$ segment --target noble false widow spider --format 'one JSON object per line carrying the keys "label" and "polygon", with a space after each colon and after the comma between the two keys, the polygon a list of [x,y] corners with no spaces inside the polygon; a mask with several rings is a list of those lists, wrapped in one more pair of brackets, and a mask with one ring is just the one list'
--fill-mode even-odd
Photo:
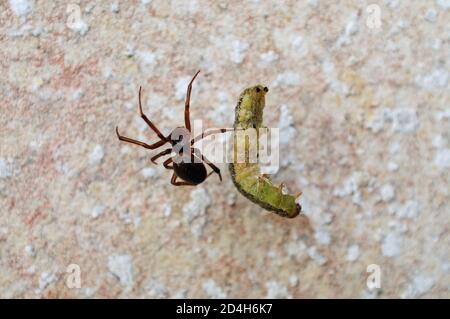
{"label": "noble false widow spider", "polygon": [[[192,185],[197,185],[203,182],[213,173],[218,174],[221,182],[222,180],[220,169],[203,156],[199,150],[193,147],[194,143],[209,135],[235,130],[232,128],[215,129],[201,133],[196,137],[191,139],[190,106],[190,98],[193,83],[200,71],[198,71],[191,80],[187,88],[184,116],[185,120],[185,126],[175,128],[168,136],[164,136],[160,131],[147,117],[142,111],[141,94],[141,86],[139,89],[139,108],[141,117],[157,135],[161,141],[151,144],[149,144],[120,135],[117,126],[116,131],[119,140],[134,144],[139,145],[147,149],[156,149],[168,143],[173,146],[151,157],[151,161],[156,164],[155,160],[162,156],[170,154],[175,150],[175,154],[163,162],[163,166],[167,169],[174,171],[171,179],[171,183],[176,186]],[[205,166],[203,162],[212,168],[212,171],[208,174]],[[177,177],[183,180],[184,181],[177,181]]]}

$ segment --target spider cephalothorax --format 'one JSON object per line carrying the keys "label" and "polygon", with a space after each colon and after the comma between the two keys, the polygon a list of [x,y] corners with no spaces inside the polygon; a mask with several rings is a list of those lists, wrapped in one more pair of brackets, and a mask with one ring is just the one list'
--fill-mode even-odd
{"label": "spider cephalothorax", "polygon": [[[156,133],[160,140],[152,144],[149,144],[120,135],[117,126],[116,131],[119,140],[138,145],[148,149],[155,149],[169,143],[172,147],[166,149],[152,157],[151,161],[156,164],[156,159],[162,156],[174,153],[174,155],[170,157],[163,162],[163,166],[167,169],[174,170],[171,181],[172,184],[177,186],[188,185],[197,185],[203,182],[209,176],[213,173],[219,174],[220,181],[222,179],[220,169],[203,156],[201,152],[192,145],[196,142],[211,134],[222,133],[234,130],[231,128],[215,129],[204,132],[192,139],[191,133],[190,112],[189,113],[190,103],[190,97],[192,88],[192,84],[200,71],[198,71],[194,76],[188,85],[185,103],[185,126],[174,129],[168,136],[164,136],[159,130],[147,117],[142,111],[141,94],[141,86],[139,89],[139,105],[140,115],[152,130]],[[212,171],[208,174],[204,163],[211,167]],[[178,177],[184,181],[177,181]]]}

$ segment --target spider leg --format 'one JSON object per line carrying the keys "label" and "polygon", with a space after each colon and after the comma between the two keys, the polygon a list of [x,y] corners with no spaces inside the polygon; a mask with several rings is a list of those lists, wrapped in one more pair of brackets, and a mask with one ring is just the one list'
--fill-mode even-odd
{"label": "spider leg", "polygon": [[220,181],[222,181],[222,177],[221,174],[220,169],[206,158],[198,149],[194,148],[192,148],[192,152],[199,158],[203,161],[209,166],[210,166],[215,173],[218,174]]}
{"label": "spider leg", "polygon": [[175,186],[194,186],[197,184],[193,184],[188,182],[182,181],[184,182],[178,182],[176,181],[177,177],[177,176],[174,171],[171,180],[171,184]]}
{"label": "spider leg", "polygon": [[206,177],[205,180],[211,175],[215,172],[214,171],[210,171]]}
{"label": "spider leg", "polygon": [[151,158],[151,160],[154,164],[158,164],[154,161],[160,157],[171,153],[172,152],[172,148],[168,148],[170,149],[167,149],[157,154]]}
{"label": "spider leg", "polygon": [[161,146],[166,143],[167,143],[167,140],[161,140],[153,144],[147,144],[143,142],[126,137],[119,134],[118,127],[116,127],[116,133],[119,140],[134,144],[141,146],[147,149],[155,149]]}
{"label": "spider leg", "polygon": [[200,71],[199,69],[190,82],[188,86],[187,91],[185,103],[185,125],[186,129],[190,132],[191,131],[190,114],[190,99],[192,87],[193,82],[199,73]]}
{"label": "spider leg", "polygon": [[200,134],[191,140],[191,145],[192,145],[206,137],[210,135],[216,134],[219,133],[223,133],[236,130],[233,128],[223,128],[221,129],[214,129],[207,131],[205,131]]}
{"label": "spider leg", "polygon": [[167,139],[159,130],[147,117],[143,112],[142,108],[141,97],[141,91],[142,87],[140,85],[139,90],[139,106],[140,114],[141,116],[148,125],[158,136],[161,140],[165,140],[166,141]]}
{"label": "spider leg", "polygon": [[163,166],[167,169],[173,169],[173,164],[169,166],[170,162],[171,164],[173,160],[172,158],[168,158],[167,160],[163,162]]}

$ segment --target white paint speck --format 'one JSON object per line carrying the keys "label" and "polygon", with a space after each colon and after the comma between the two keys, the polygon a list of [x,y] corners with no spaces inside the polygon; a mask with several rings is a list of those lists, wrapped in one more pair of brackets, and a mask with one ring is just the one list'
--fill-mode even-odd
{"label": "white paint speck", "polygon": [[300,84],[301,80],[300,74],[290,71],[286,71],[286,72],[279,74],[278,75],[274,83],[275,86],[296,86]]}
{"label": "white paint speck", "polygon": [[439,51],[437,50],[441,50],[442,46],[442,40],[438,38],[434,39],[431,45],[431,49],[432,47],[433,49]]}
{"label": "white paint speck", "polygon": [[351,196],[353,203],[360,205],[362,202],[362,188],[368,187],[371,179],[369,175],[365,172],[360,171],[356,171],[344,182],[344,186],[338,187],[334,190],[334,195],[340,197]]}
{"label": "white paint speck", "polygon": [[123,212],[119,213],[119,217],[123,222],[125,224],[132,224],[135,226],[139,226],[141,221],[141,217],[140,217],[139,213],[129,212],[131,211],[125,211],[127,212]]}
{"label": "white paint speck", "polygon": [[446,142],[445,138],[441,135],[437,135],[433,138],[432,143],[433,147],[438,149],[446,146]]}
{"label": "white paint speck", "polygon": [[331,237],[330,237],[329,233],[322,229],[319,229],[314,233],[314,237],[318,244],[323,245],[329,245],[331,241]]}
{"label": "white paint speck", "polygon": [[130,288],[133,284],[133,272],[132,259],[130,255],[124,254],[116,254],[108,257],[108,261],[107,264],[109,271],[119,279],[121,284]]}
{"label": "white paint speck", "polygon": [[399,4],[399,0],[387,0],[385,1],[388,7],[391,8],[397,8]]}
{"label": "white paint speck", "polygon": [[299,283],[299,278],[295,275],[290,275],[288,281],[289,279],[289,285],[292,287],[294,287],[298,285]]}
{"label": "white paint speck", "polygon": [[226,197],[226,200],[227,204],[231,206],[235,205],[237,198],[237,194],[233,192],[229,193]]}
{"label": "white paint speck", "polygon": [[31,274],[35,274],[36,270],[36,266],[34,264],[32,265],[26,269],[26,273]]}
{"label": "white paint speck", "polygon": [[334,63],[329,60],[324,60],[322,63],[322,71],[326,80],[326,81],[330,86],[331,89],[342,94],[346,96],[350,93],[350,89],[347,84],[339,80],[338,72],[336,70]]}
{"label": "white paint speck", "polygon": [[445,120],[450,119],[450,108],[448,108],[441,112],[438,112],[436,115],[437,120],[441,121]]}
{"label": "white paint speck", "polygon": [[182,100],[185,98],[187,90],[187,87],[192,78],[193,77],[187,76],[182,77],[178,78],[175,84],[175,96],[177,100]]}
{"label": "white paint speck", "polygon": [[308,0],[308,5],[314,8],[317,8],[319,4],[319,0]]}
{"label": "white paint speck", "polygon": [[296,136],[297,132],[294,125],[294,119],[289,109],[286,105],[281,105],[280,110],[279,126],[280,132],[279,136],[280,142],[281,144],[286,145],[290,143],[295,136]]}
{"label": "white paint speck", "polygon": [[84,95],[84,90],[82,89],[78,89],[74,90],[71,96],[71,97],[73,101],[77,101],[81,99]]}
{"label": "white paint speck", "polygon": [[106,65],[103,69],[102,72],[102,74],[105,79],[109,79],[113,78],[114,75],[112,67],[110,65]]}
{"label": "white paint speck", "polygon": [[391,257],[395,257],[399,255],[400,255],[401,251],[402,241],[400,237],[393,233],[389,233],[384,239],[383,243],[382,244],[382,253],[384,256]]}
{"label": "white paint speck", "polygon": [[267,51],[269,52],[262,53],[260,56],[261,61],[267,64],[273,63],[279,59],[279,55],[277,54],[273,51]]}
{"label": "white paint speck", "polygon": [[24,249],[27,256],[32,257],[34,257],[36,254],[36,252],[33,246],[31,245],[26,245]]}
{"label": "white paint speck", "polygon": [[199,188],[192,191],[190,195],[191,199],[187,204],[183,206],[183,212],[186,222],[190,224],[191,228],[191,232],[197,237],[201,236],[204,226],[206,222],[206,218],[205,214],[206,210],[211,204],[211,198],[208,192],[205,188]]}
{"label": "white paint speck", "polygon": [[396,233],[403,234],[404,234],[408,231],[408,227],[405,223],[398,220],[391,220],[388,222],[388,226],[393,229]]}
{"label": "white paint speck", "polygon": [[232,45],[231,55],[230,57],[232,62],[238,64],[242,63],[245,57],[245,53],[249,47],[248,43],[237,40],[233,41],[231,45]]}
{"label": "white paint speck", "polygon": [[13,12],[16,16],[23,17],[29,14],[33,10],[34,2],[35,1],[29,0],[9,0],[10,7]]}
{"label": "white paint speck", "polygon": [[299,35],[295,35],[292,39],[291,42],[294,49],[298,57],[304,57],[308,52],[308,48],[306,43],[303,37]]}
{"label": "white paint speck", "polygon": [[84,20],[80,18],[81,19],[75,19],[69,23],[68,22],[68,27],[75,32],[77,32],[82,36],[84,36],[89,30],[89,26]]}
{"label": "white paint speck", "polygon": [[150,66],[155,64],[157,59],[157,57],[155,53],[148,51],[139,51],[136,53],[140,60],[143,65]]}
{"label": "white paint speck", "polygon": [[[34,138],[30,141],[29,146],[33,151],[36,151],[40,149],[44,143],[45,137],[40,135],[38,135],[38,136]],[[1,158],[0,160],[1,162]]]}
{"label": "white paint speck", "polygon": [[444,149],[439,149],[436,154],[434,162],[437,167],[441,169],[446,169],[450,168],[450,149],[446,148],[442,148]]}
{"label": "white paint speck", "polygon": [[67,176],[68,177],[73,177],[76,173],[76,169],[75,169],[68,164],[66,163],[57,163],[56,166],[57,171]]}
{"label": "white paint speck", "polygon": [[339,48],[343,46],[349,45],[352,42],[351,37],[355,35],[359,30],[359,25],[358,27],[359,21],[358,22],[359,16],[357,13],[352,13],[341,35],[336,42],[336,47]]}
{"label": "white paint speck", "polygon": [[120,10],[119,3],[117,2],[115,2],[110,5],[110,9],[112,13],[118,13]]}
{"label": "white paint speck", "polygon": [[320,265],[324,265],[327,261],[327,258],[319,253],[316,246],[313,246],[308,249],[308,255],[315,261]]}
{"label": "white paint speck", "polygon": [[43,291],[46,288],[57,279],[56,275],[51,273],[45,272],[43,272],[40,277],[39,280],[39,291]]}
{"label": "white paint speck", "polygon": [[96,145],[92,151],[89,156],[89,162],[91,165],[95,165],[100,164],[104,156],[104,151],[102,145]]}
{"label": "white paint speck", "polygon": [[5,178],[13,176],[13,170],[14,172],[13,166],[14,168],[13,160],[11,159],[0,158],[0,178]]}
{"label": "white paint speck", "polygon": [[187,289],[181,289],[177,291],[169,298],[174,299],[186,299],[187,297]]}
{"label": "white paint speck", "polygon": [[378,297],[379,293],[379,289],[375,289],[369,290],[371,289],[365,288],[361,295],[361,299],[376,299]]}
{"label": "white paint speck", "polygon": [[166,204],[164,207],[163,212],[164,217],[169,217],[171,215],[172,211],[172,206],[170,204]]}
{"label": "white paint speck", "polygon": [[101,205],[98,205],[94,206],[91,212],[91,217],[95,219],[102,215],[104,212],[106,208],[105,206]]}
{"label": "white paint speck", "polygon": [[155,168],[151,167],[147,167],[141,170],[141,174],[146,178],[151,178],[156,176],[157,174],[157,170]]}
{"label": "white paint speck", "polygon": [[369,119],[365,126],[366,126],[366,128],[371,130],[372,132],[377,133],[378,133],[384,129],[385,121],[384,117],[382,116],[381,112],[378,112],[373,118]]}
{"label": "white paint speck", "polygon": [[210,279],[209,279],[202,284],[203,289],[207,295],[211,298],[218,299],[222,299],[227,297],[226,293],[222,290],[222,288],[218,286],[214,280]]}
{"label": "white paint speck", "polygon": [[392,201],[395,197],[395,191],[394,187],[390,184],[386,184],[381,187],[380,192],[381,198],[384,202],[388,202]]}
{"label": "white paint speck", "polygon": [[355,15],[346,25],[345,29],[344,34],[348,36],[352,36],[356,34],[359,30],[358,22],[355,17],[357,17],[357,15]]}
{"label": "white paint speck", "polygon": [[402,205],[398,208],[396,213],[399,218],[417,218],[420,212],[420,206],[418,202],[413,200],[409,200]]}
{"label": "white paint speck", "polygon": [[360,254],[360,250],[358,245],[356,244],[352,245],[347,248],[347,254],[346,259],[351,262],[353,262],[357,260],[359,258]]}
{"label": "white paint speck", "polygon": [[275,281],[270,281],[266,283],[267,293],[266,298],[271,299],[283,299],[287,298],[289,299],[293,297],[289,294],[287,287],[286,287]]}
{"label": "white paint speck", "polygon": [[306,244],[302,241],[298,240],[293,240],[295,241],[288,242],[284,247],[288,256],[293,258],[300,259],[304,254],[305,253],[307,248]]}
{"label": "white paint speck", "polygon": [[163,283],[156,279],[152,278],[146,283],[145,288],[150,298],[167,298],[168,293],[168,289],[167,288]]}
{"label": "white paint speck", "polygon": [[407,109],[396,109],[392,111],[393,129],[396,132],[407,133],[411,133],[417,130],[419,125],[419,121],[415,110]]}
{"label": "white paint speck", "polygon": [[450,9],[450,0],[436,0],[437,5],[441,7],[441,8],[447,10],[445,9]]}
{"label": "white paint speck", "polygon": [[407,289],[405,290],[401,296],[403,298],[416,298],[421,296],[426,293],[431,289],[432,289],[435,283],[435,280],[431,277],[423,275],[419,275],[414,278],[412,283],[408,285]]}
{"label": "white paint speck", "polygon": [[446,69],[442,68],[443,69],[436,69],[431,72],[427,74],[421,75],[416,76],[415,81],[418,86],[425,89],[430,90],[441,88],[445,88],[446,87],[448,83],[449,75],[448,71]]}
{"label": "white paint speck", "polygon": [[5,241],[7,238],[9,233],[9,229],[5,227],[1,227],[0,225],[0,239],[1,241]]}
{"label": "white paint speck", "polygon": [[134,56],[135,56],[136,52],[136,50],[133,45],[128,44],[127,45],[126,49],[124,53],[126,57],[130,58]]}
{"label": "white paint speck", "polygon": [[95,289],[97,288],[89,287],[85,287],[87,288],[82,288],[82,290],[85,296],[89,298],[93,297],[95,294],[97,290]]}
{"label": "white paint speck", "polygon": [[151,0],[141,0],[141,2],[143,5],[147,5],[151,3],[153,1]]}
{"label": "white paint speck", "polygon": [[397,141],[393,141],[389,146],[389,153],[392,154],[396,154],[400,151],[401,147],[401,144]]}
{"label": "white paint speck", "polygon": [[399,166],[397,163],[393,162],[389,162],[388,165],[387,169],[388,169],[389,172],[393,172],[398,170]]}
{"label": "white paint speck", "polygon": [[96,5],[93,1],[93,3],[89,3],[85,6],[84,11],[86,13],[92,13],[93,9],[97,6]]}
{"label": "white paint speck", "polygon": [[432,23],[436,21],[437,17],[437,11],[435,9],[431,8],[429,9],[428,9],[425,15],[425,19],[430,22],[432,22]]}
{"label": "white paint speck", "polygon": [[189,222],[200,216],[204,214],[207,208],[211,203],[211,198],[208,192],[205,188],[199,188],[192,191],[190,195],[192,200],[186,204],[183,208],[183,212],[185,217]]}

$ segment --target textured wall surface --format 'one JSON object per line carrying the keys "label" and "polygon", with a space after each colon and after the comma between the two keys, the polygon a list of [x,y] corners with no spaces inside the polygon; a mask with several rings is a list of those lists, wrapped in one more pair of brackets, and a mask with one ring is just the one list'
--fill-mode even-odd
{"label": "textured wall surface", "polygon": [[[369,1],[151,1],[64,1],[1,0],[0,11],[0,296],[41,298],[130,297],[270,297],[289,298],[320,297],[386,298],[401,297],[450,297],[449,225],[450,213],[450,46],[450,2],[446,0],[412,1],[389,0]],[[148,161],[155,152],[117,141],[114,130],[117,124],[123,134],[151,142],[157,139],[140,118],[137,106],[138,87],[142,85],[145,110],[165,134],[183,122],[184,95],[187,83],[198,68],[202,70],[193,88],[192,119],[203,119],[205,127],[231,126],[238,95],[244,88],[261,82],[271,88],[266,98],[265,124],[281,129],[281,168],[273,179],[284,182],[291,191],[302,191],[303,215],[291,220],[266,212],[244,198],[234,188],[225,165],[220,165],[225,179],[221,184],[215,175],[196,188],[172,187],[170,181],[171,172]],[[370,264],[378,265],[381,272],[380,289],[369,289],[366,284]],[[73,263],[81,270],[81,288],[73,288],[67,269]]]}

